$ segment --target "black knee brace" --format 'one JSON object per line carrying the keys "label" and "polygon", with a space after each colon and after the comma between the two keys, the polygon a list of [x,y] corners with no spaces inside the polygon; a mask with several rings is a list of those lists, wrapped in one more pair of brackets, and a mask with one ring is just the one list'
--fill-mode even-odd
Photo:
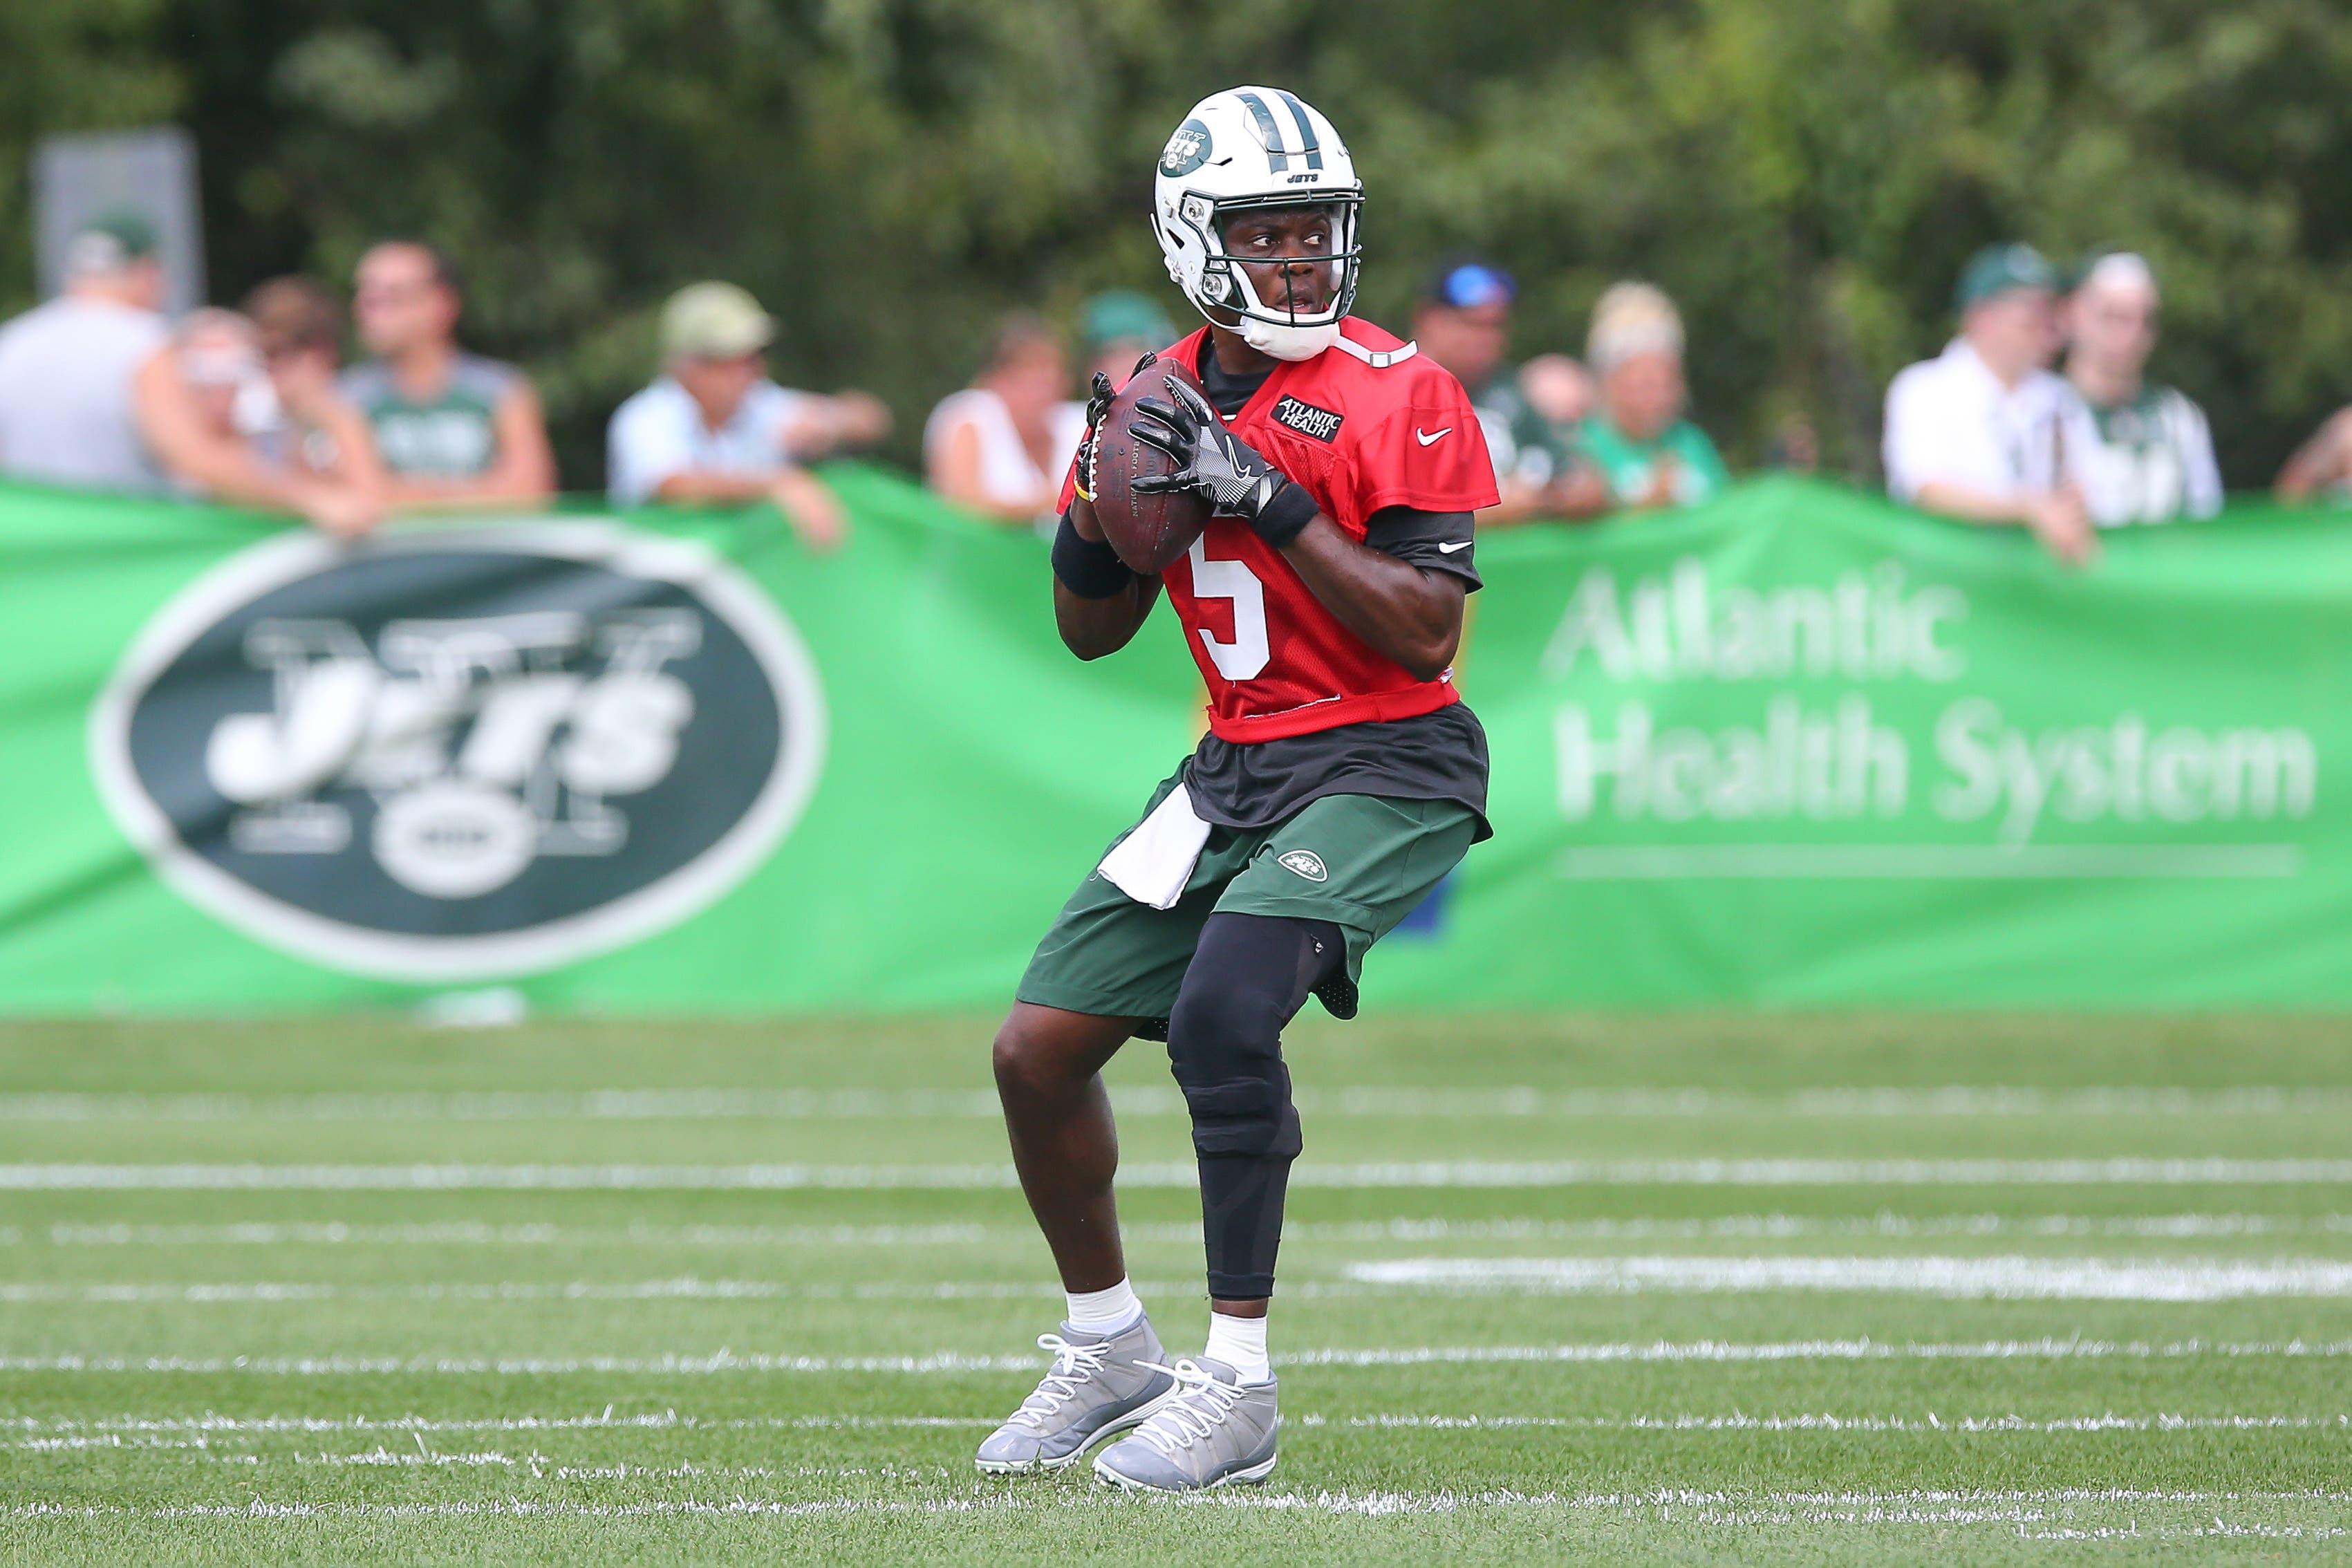
{"label": "black knee brace", "polygon": [[1201,1174],[1211,1295],[1244,1300],[1270,1295],[1289,1164],[1302,1150],[1301,1130],[1280,1048],[1280,1033],[1316,986],[1345,963],[1344,935],[1330,922],[1218,912],[1208,921],[1170,1017],[1169,1049],[1172,1070],[1190,1108]]}

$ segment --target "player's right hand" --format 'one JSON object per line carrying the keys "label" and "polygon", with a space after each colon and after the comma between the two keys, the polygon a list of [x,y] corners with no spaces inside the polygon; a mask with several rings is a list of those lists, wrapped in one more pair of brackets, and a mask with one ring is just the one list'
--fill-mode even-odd
{"label": "player's right hand", "polygon": [[1229,427],[1213,407],[1189,385],[1171,380],[1167,402],[1148,398],[1138,402],[1131,431],[1136,439],[1164,452],[1175,466],[1171,473],[1137,479],[1132,486],[1138,494],[1196,493],[1217,511],[1255,523],[1275,496],[1291,483],[1286,475]]}
{"label": "player's right hand", "polygon": [[[1095,492],[1094,461],[1098,430],[1118,392],[1106,373],[1098,370],[1091,376],[1090,394],[1085,411],[1085,431],[1076,456],[1076,479],[1078,495],[1090,505]],[[1157,352],[1147,351],[1129,372],[1129,377],[1157,361]]]}

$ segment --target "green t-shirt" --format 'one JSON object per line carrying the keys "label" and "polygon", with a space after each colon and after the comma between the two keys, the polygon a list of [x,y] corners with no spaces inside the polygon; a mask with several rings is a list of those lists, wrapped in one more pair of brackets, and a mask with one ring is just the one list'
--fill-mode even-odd
{"label": "green t-shirt", "polygon": [[520,373],[498,362],[461,354],[436,397],[414,402],[403,394],[388,365],[373,361],[354,367],[341,378],[342,393],[369,421],[384,467],[396,478],[468,479],[488,470],[497,457],[496,410],[515,384]]}
{"label": "green t-shirt", "polygon": [[1516,479],[1538,487],[1549,483],[1566,462],[1568,452],[1555,427],[1528,402],[1519,386],[1516,368],[1499,367],[1484,385],[1470,394],[1500,484],[1507,485]]}
{"label": "green t-shirt", "polygon": [[1577,453],[1600,471],[1617,503],[1633,504],[1648,499],[1661,457],[1672,458],[1675,474],[1674,489],[1676,504],[1692,505],[1709,500],[1728,486],[1730,477],[1713,442],[1699,427],[1686,420],[1678,421],[1652,441],[1634,441],[1615,427],[1603,414],[1591,415],[1577,430]]}

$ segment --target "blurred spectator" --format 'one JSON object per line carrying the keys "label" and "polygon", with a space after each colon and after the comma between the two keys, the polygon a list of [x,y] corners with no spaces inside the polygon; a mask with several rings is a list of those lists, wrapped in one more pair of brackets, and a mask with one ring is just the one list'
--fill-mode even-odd
{"label": "blurred spectator", "polygon": [[935,492],[957,505],[1001,521],[1038,523],[1054,513],[1063,473],[1084,432],[1083,404],[1071,419],[1067,364],[1059,340],[1041,319],[1023,313],[1001,324],[988,363],[970,386],[941,400],[926,425],[924,442],[927,483]]}
{"label": "blurred spectator", "polygon": [[1481,522],[1506,523],[1536,516],[1584,515],[1597,509],[1598,495],[1572,494],[1569,486],[1578,472],[1553,426],[1532,405],[1505,358],[1517,286],[1507,273],[1480,261],[1461,261],[1442,268],[1414,311],[1412,335],[1421,351],[1460,380],[1477,412],[1496,472],[1501,504],[1481,514]]}
{"label": "blurred spectator", "polygon": [[659,327],[666,373],[619,406],[608,429],[611,500],[622,508],[655,501],[675,504],[740,504],[767,500],[778,508],[809,547],[835,549],[846,536],[846,516],[833,492],[799,465],[795,455],[839,423],[827,400],[784,390],[766,376],[763,361],[775,324],[747,291],[725,282],[701,282],[678,290],[664,306]]}
{"label": "blurred spectator", "polygon": [[2068,345],[2064,372],[2087,413],[2080,443],[2068,452],[2094,521],[2105,526],[2214,515],[2222,504],[2222,489],[2206,417],[2196,403],[2176,389],[2147,383],[2143,371],[2158,338],[2159,294],[2151,268],[2139,255],[2116,252],[2095,256],[2082,271],[2063,307]]}
{"label": "blurred spectator", "polygon": [[1574,430],[1594,407],[1599,392],[1591,371],[1572,356],[1558,353],[1538,354],[1524,363],[1519,373],[1520,390],[1527,402],[1550,426],[1556,440],[1563,444],[1572,441]]}
{"label": "blurred spectator", "polygon": [[2061,560],[2079,564],[2096,552],[2094,528],[2069,458],[2067,430],[2084,425],[2080,402],[2063,379],[2047,370],[2058,349],[2054,273],[2040,253],[2022,244],[1988,246],[1967,263],[1956,294],[1961,331],[1938,358],[1911,365],[1896,375],[1886,395],[1883,459],[1894,498],[1962,521],[2027,526]]}
{"label": "blurred spectator", "polygon": [[2352,405],[2336,411],[2292,455],[2274,480],[2273,494],[2279,500],[2291,503],[2305,501],[2322,494],[2337,502],[2352,497]]}
{"label": "blurred spectator", "polygon": [[1818,434],[1811,419],[1801,410],[1790,409],[1774,421],[1765,454],[1766,468],[1801,474],[1815,473],[1820,460]]}
{"label": "blurred spectator", "polygon": [[[1109,377],[1115,390],[1124,385],[1137,362],[1145,353],[1162,351],[1172,345],[1180,336],[1165,314],[1146,296],[1129,290],[1110,290],[1091,297],[1082,313],[1081,345],[1083,359],[1076,380],[1082,390],[1090,384],[1092,374],[1098,371]],[[1071,452],[1083,430],[1084,399],[1072,405],[1079,426],[1071,441]]]}
{"label": "blurred spectator", "polygon": [[142,216],[128,211],[106,216],[70,239],[65,258],[63,294],[0,327],[0,474],[48,484],[124,492],[156,492],[165,481],[140,437],[131,405],[131,384],[138,367],[163,346],[170,331],[158,309],[165,293],[155,228]]}
{"label": "blurred spectator", "polygon": [[375,245],[362,259],[356,272],[353,311],[360,339],[373,358],[343,374],[341,392],[369,421],[381,461],[388,473],[387,500],[393,506],[541,501],[556,489],[555,468],[539,401],[530,381],[513,366],[461,353],[454,337],[462,300],[446,261],[432,247],[408,240]]}
{"label": "blurred spectator", "polygon": [[2352,498],[2352,406],[2347,406],[2332,415],[2288,459],[2274,481],[2273,493],[2283,502],[2301,502],[2322,495],[2339,502]]}
{"label": "blurred spectator", "polygon": [[796,462],[812,463],[835,456],[866,450],[884,440],[893,428],[893,416],[881,400],[861,390],[845,390],[826,395],[785,388],[794,403],[785,427],[785,446]]}
{"label": "blurred spectator", "polygon": [[2274,480],[2273,494],[2284,502],[2300,502],[2322,496],[2339,503],[2352,499],[2352,405],[2337,410],[2292,455]]}
{"label": "blurred spectator", "polygon": [[1727,487],[1730,479],[1710,437],[1684,416],[1687,392],[1683,369],[1684,330],[1678,312],[1664,292],[1645,282],[1619,282],[1605,291],[1593,308],[1587,359],[1599,379],[1600,404],[1579,429],[1579,453],[1601,473],[1613,505],[1622,508],[1686,506],[1707,500]]}
{"label": "blurred spectator", "polygon": [[[313,443],[285,417],[252,321],[234,311],[205,309],[183,320],[166,346],[136,372],[133,398],[144,438],[176,486],[185,493],[247,506],[299,513],[326,532],[349,537],[367,531],[381,517],[381,501],[374,486],[320,471]],[[335,444],[337,428],[365,449],[365,429],[354,411],[329,408],[316,429],[320,443]],[[307,401],[321,378],[331,378],[331,358],[322,372],[282,353],[295,401]]]}
{"label": "blurred spectator", "polygon": [[343,326],[342,313],[332,294],[306,278],[284,277],[262,283],[244,301],[268,382],[270,416],[252,435],[257,448],[274,468],[382,497],[385,479],[365,418],[340,394],[338,377]]}

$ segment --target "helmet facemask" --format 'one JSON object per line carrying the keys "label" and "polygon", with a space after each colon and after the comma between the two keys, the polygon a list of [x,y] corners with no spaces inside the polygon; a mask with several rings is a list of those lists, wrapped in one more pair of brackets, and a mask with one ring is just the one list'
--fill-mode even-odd
{"label": "helmet facemask", "polygon": [[[1250,347],[1283,361],[1304,361],[1321,353],[1339,337],[1339,323],[1353,304],[1360,262],[1359,226],[1360,194],[1328,189],[1300,192],[1294,197],[1255,195],[1221,200],[1188,192],[1179,205],[1179,216],[1197,236],[1204,255],[1198,276],[1197,293],[1188,287],[1194,303],[1212,322],[1237,332]],[[1329,251],[1319,258],[1237,255],[1227,248],[1227,226],[1244,214],[1286,208],[1318,209],[1329,214]],[[1262,276],[1278,267],[1327,268],[1319,310],[1298,310],[1277,277]]]}

